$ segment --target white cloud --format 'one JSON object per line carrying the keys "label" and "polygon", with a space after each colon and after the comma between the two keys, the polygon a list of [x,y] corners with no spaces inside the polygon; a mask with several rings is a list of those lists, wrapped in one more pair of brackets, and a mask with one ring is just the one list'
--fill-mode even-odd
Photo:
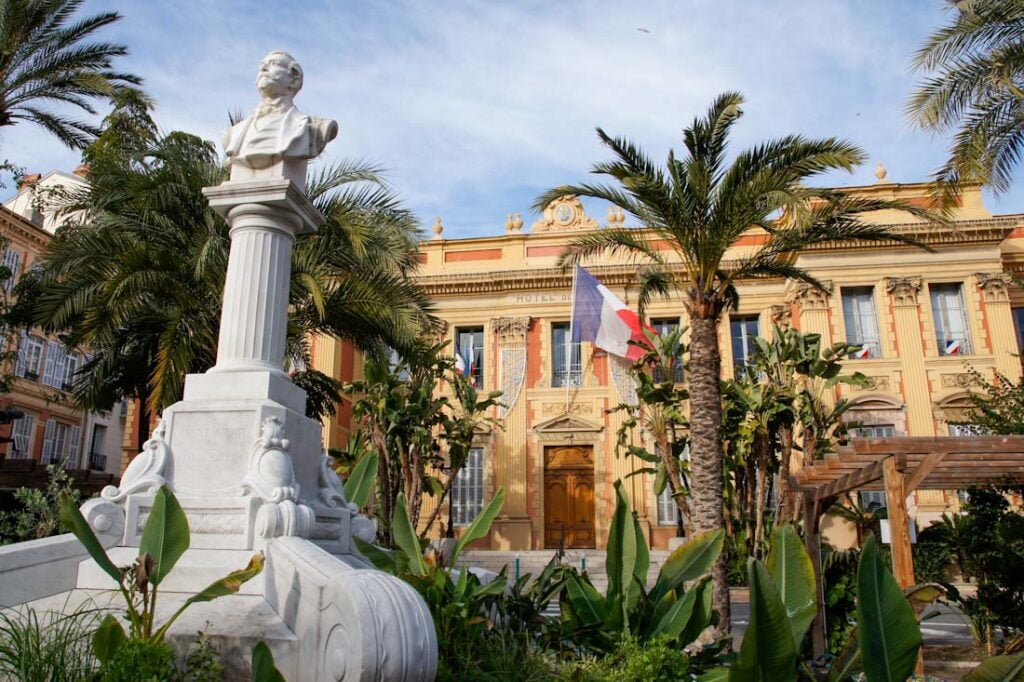
{"label": "white cloud", "polygon": [[[699,1],[640,3],[602,2],[332,2],[325,0],[289,3],[285,18],[276,3],[179,0],[174,3],[130,3],[119,8],[127,17],[111,35],[130,45],[134,53],[123,65],[143,75],[160,106],[156,115],[163,129],[184,128],[215,140],[229,110],[255,104],[252,82],[256,61],[269,49],[287,48],[303,63],[307,82],[298,104],[309,113],[337,117],[342,131],[326,158],[365,157],[388,166],[393,182],[428,227],[434,215],[444,216],[447,237],[500,233],[506,213],[527,210],[532,198],[551,185],[582,180],[591,164],[606,157],[593,134],[595,125],[632,138],[661,160],[670,145],[679,146],[679,131],[721,91],[738,88],[748,96],[748,115],[737,128],[737,145],[792,132],[846,137],[866,147],[872,159],[883,159],[895,181],[922,180],[942,159],[944,143],[909,129],[901,110],[914,80],[907,67],[914,49],[941,18],[940,2],[903,3]],[[4,131],[3,155],[34,170],[73,166],[76,158],[40,132],[24,125]],[[851,177],[829,178],[836,183],[871,183],[872,161]],[[995,207],[1010,212],[1022,196],[1017,189]],[[86,3],[86,12],[101,9],[105,3]]]}

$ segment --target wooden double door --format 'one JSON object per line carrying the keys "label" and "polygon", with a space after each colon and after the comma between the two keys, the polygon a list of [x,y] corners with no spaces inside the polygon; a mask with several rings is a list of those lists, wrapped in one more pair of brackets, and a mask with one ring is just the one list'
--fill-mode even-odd
{"label": "wooden double door", "polygon": [[593,453],[591,447],[550,447],[545,450],[544,490],[545,548],[556,548],[563,546],[568,549],[594,548],[596,544],[595,522]]}

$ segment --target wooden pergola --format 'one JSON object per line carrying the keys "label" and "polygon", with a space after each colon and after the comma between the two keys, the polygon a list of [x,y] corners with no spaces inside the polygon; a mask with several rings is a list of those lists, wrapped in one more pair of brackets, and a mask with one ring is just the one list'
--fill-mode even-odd
{"label": "wooden pergola", "polygon": [[[790,489],[804,493],[805,542],[811,557],[820,558],[820,522],[822,514],[842,495],[858,489],[885,489],[890,532],[893,574],[900,585],[905,588],[915,584],[906,498],[916,490],[956,490],[987,485],[1024,485],[1024,436],[982,436],[978,437],[903,437],[851,439],[850,444],[802,469],[792,473],[789,478]],[[812,637],[815,657],[825,652],[824,609],[819,592],[818,615],[812,628]],[[814,560],[817,583],[821,586],[820,561]]]}

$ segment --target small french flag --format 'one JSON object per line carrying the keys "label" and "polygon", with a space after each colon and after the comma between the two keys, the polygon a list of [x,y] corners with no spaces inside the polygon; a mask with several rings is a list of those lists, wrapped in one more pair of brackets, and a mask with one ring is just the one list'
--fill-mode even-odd
{"label": "small french flag", "polygon": [[962,340],[952,340],[947,342],[945,346],[945,355],[960,355],[962,348]]}
{"label": "small french flag", "polygon": [[575,273],[576,278],[573,305],[572,342],[588,341],[606,352],[635,361],[645,356],[643,348],[627,343],[632,340],[648,345],[639,316],[628,308],[609,290],[581,266],[576,266]]}
{"label": "small french flag", "polygon": [[858,359],[865,359],[871,357],[871,352],[869,347],[865,345],[858,350],[852,353],[853,358]]}
{"label": "small french flag", "polygon": [[[470,385],[475,386],[476,378],[473,373],[475,368],[474,358],[476,349],[471,347],[466,350],[466,356],[461,352],[456,352],[455,363],[455,369],[458,373],[468,377],[470,381]],[[470,358],[468,361],[467,356]]]}

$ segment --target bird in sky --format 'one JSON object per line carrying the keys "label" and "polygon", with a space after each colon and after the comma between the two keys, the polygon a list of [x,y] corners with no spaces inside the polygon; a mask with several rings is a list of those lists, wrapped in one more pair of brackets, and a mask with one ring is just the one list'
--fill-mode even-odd
{"label": "bird in sky", "polygon": [[638,27],[636,31],[648,34],[652,33],[647,29],[642,27]]}

